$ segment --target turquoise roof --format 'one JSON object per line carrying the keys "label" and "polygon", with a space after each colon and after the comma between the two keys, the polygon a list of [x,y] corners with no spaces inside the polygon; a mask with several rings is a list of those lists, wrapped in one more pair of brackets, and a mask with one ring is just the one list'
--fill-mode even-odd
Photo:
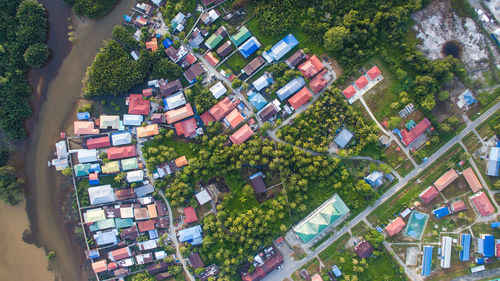
{"label": "turquoise roof", "polygon": [[249,100],[254,106],[257,110],[259,110],[263,108],[268,102],[267,101],[260,93],[257,93],[250,96]]}
{"label": "turquoise roof", "polygon": [[87,164],[78,164],[74,166],[75,177],[76,176],[78,177],[85,176],[89,175],[90,171],[91,164],[89,163],[85,163]]}
{"label": "turquoise roof", "polygon": [[115,218],[115,222],[116,228],[120,229],[121,228],[127,228],[133,226],[134,221],[133,220],[132,218],[123,219],[121,218]]}

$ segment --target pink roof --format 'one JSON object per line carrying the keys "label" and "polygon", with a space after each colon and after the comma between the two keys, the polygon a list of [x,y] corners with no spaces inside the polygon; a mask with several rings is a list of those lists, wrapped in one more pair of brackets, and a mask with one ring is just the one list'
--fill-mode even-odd
{"label": "pink roof", "polygon": [[98,179],[98,175],[96,171],[95,173],[90,173],[89,176],[89,180],[96,180]]}
{"label": "pink roof", "polygon": [[210,65],[214,66],[218,64],[216,63],[219,63],[219,60],[211,53],[213,52],[208,52],[204,57]]}
{"label": "pink roof", "polygon": [[100,261],[94,262],[92,264],[92,268],[95,273],[98,273],[103,272],[108,270],[107,265],[107,263],[105,259]]}
{"label": "pink roof", "polygon": [[187,138],[192,136],[196,134],[197,124],[194,118],[190,118],[181,122],[178,122],[174,124],[175,129],[178,135],[180,136],[185,135],[183,136]]}
{"label": "pink roof", "polygon": [[246,124],[230,136],[230,140],[235,144],[237,144],[239,145],[243,143],[254,134],[254,133],[248,124]]}
{"label": "pink roof", "polygon": [[313,275],[311,279],[311,281],[323,281],[322,277],[317,273]]}
{"label": "pink roof", "polygon": [[377,66],[376,65],[374,66],[369,70],[367,72],[368,75],[371,80],[375,79],[377,77],[381,74],[381,72]]}
{"label": "pink roof", "polygon": [[95,138],[91,139],[87,139],[87,148],[90,149],[94,149],[106,147],[112,146],[111,145],[109,136],[105,136],[103,137]]}
{"label": "pink roof", "polygon": [[75,121],[74,124],[74,134],[77,135],[96,134],[100,133],[99,132],[99,129],[95,128],[94,125],[95,125],[93,121]]}
{"label": "pink roof", "polygon": [[359,88],[357,89],[361,89],[365,87],[369,82],[367,78],[364,75],[360,77],[355,81],[355,85]]}
{"label": "pink roof", "polygon": [[192,64],[196,62],[197,58],[191,53],[189,53],[185,58],[186,61],[190,64]]}
{"label": "pink roof", "polygon": [[398,217],[398,218],[391,222],[385,229],[387,233],[391,236],[392,236],[398,233],[403,229],[406,224],[401,217]]}
{"label": "pink roof", "polygon": [[184,208],[185,219],[184,222],[186,223],[190,223],[194,222],[198,220],[195,209],[192,207],[186,207],[188,208]]}
{"label": "pink roof", "polygon": [[465,170],[462,173],[466,180],[473,193],[477,192],[478,191],[482,188],[482,186],[476,175],[471,167],[470,167]]}
{"label": "pink roof", "polygon": [[297,68],[300,70],[304,77],[308,79],[312,77],[321,71],[324,67],[322,63],[316,55],[314,55],[311,57]]}
{"label": "pink roof", "polygon": [[202,114],[201,115],[200,117],[205,125],[209,125],[212,122],[216,121],[214,117],[211,115],[209,111],[207,111]]}
{"label": "pink roof", "polygon": [[349,99],[353,97],[356,93],[357,92],[354,86],[352,85],[348,86],[346,89],[345,88],[343,92],[342,90],[342,94],[346,97],[344,98]]}
{"label": "pink roof", "polygon": [[439,195],[439,193],[434,186],[431,185],[419,195],[423,202],[427,204],[428,203],[432,201],[435,197]]}
{"label": "pink roof", "polygon": [[236,99],[232,102],[226,95],[221,101],[216,104],[211,108],[209,110],[210,113],[216,121],[220,121],[222,119],[232,110],[238,105],[240,101]]}
{"label": "pink roof", "polygon": [[225,117],[226,119],[229,123],[232,128],[236,128],[240,123],[244,121],[244,118],[242,114],[235,108]]}
{"label": "pink roof", "polygon": [[431,126],[431,122],[426,118],[425,118],[417,124],[412,130],[408,132],[406,129],[401,130],[402,139],[403,143],[407,146],[409,145],[417,138],[423,133]]}
{"label": "pink roof", "polygon": [[107,151],[107,155],[108,159],[112,160],[124,158],[134,157],[137,155],[136,150],[136,146],[134,145],[127,145],[129,146],[114,147],[108,148]]}
{"label": "pink roof", "polygon": [[326,78],[325,79],[325,74],[327,74],[327,70],[325,68],[321,73],[316,76],[310,81],[309,85],[313,92],[317,93],[321,91],[327,84],[328,82]]}
{"label": "pink roof", "polygon": [[443,190],[457,178],[458,178],[458,174],[456,173],[454,169],[450,169],[437,180],[436,181],[434,184],[438,191],[442,191]]}
{"label": "pink roof", "polygon": [[472,200],[475,206],[481,215],[482,216],[487,216],[492,214],[496,211],[495,210],[488,197],[487,196],[484,192],[480,192],[470,197]]}
{"label": "pink roof", "polygon": [[461,201],[458,201],[452,204],[452,208],[454,212],[457,212],[462,211],[468,208],[466,206],[464,202],[465,201],[459,200]]}
{"label": "pink roof", "polygon": [[305,87],[304,86],[301,90],[291,97],[288,101],[291,106],[296,110],[300,107],[308,102],[312,97],[312,95],[309,90]]}
{"label": "pink roof", "polygon": [[129,97],[129,108],[128,113],[131,114],[148,115],[150,111],[150,101],[148,100],[144,100],[142,95],[138,94],[131,94]]}
{"label": "pink roof", "polygon": [[194,115],[194,113],[190,103],[187,103],[187,104],[181,107],[174,110],[171,110],[165,113],[165,115],[168,124],[171,124],[181,120],[185,119]]}
{"label": "pink roof", "polygon": [[143,89],[142,92],[143,96],[148,97],[148,96],[152,96],[153,90],[152,88],[146,88],[148,89]]}

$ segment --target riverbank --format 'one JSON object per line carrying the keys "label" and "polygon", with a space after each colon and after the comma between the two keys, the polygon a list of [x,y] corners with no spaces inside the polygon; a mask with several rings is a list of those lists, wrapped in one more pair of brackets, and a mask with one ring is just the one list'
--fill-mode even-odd
{"label": "riverbank", "polygon": [[[78,19],[72,16],[71,8],[60,1],[41,0],[49,15],[49,46],[52,51],[51,61],[43,68],[31,71],[30,81],[34,89],[33,100],[34,115],[26,124],[31,133],[29,139],[19,146],[13,157],[18,160],[17,166],[27,181],[27,205],[13,207],[18,216],[26,215],[23,210],[27,211],[29,220],[24,225],[17,216],[8,216],[2,212],[0,219],[7,226],[15,224],[16,229],[24,230],[11,234],[5,230],[0,231],[1,238],[21,232],[25,233],[24,240],[46,250],[36,248],[22,242],[22,235],[18,240],[27,250],[13,242],[0,245],[4,253],[9,253],[8,259],[19,262],[19,268],[13,267],[6,262],[0,264],[0,272],[9,272],[2,275],[7,280],[88,280],[89,276],[85,269],[85,259],[79,242],[73,232],[73,225],[65,221],[68,217],[67,206],[63,207],[62,201],[69,198],[67,180],[47,167],[47,160],[51,159],[54,150],[53,143],[59,137],[59,133],[67,128],[72,123],[81,93],[81,80],[101,45],[103,40],[109,37],[114,26],[122,21],[122,15],[128,11],[135,1],[120,1],[109,15],[99,20]],[[69,24],[73,25],[76,39],[72,45],[68,40]],[[26,262],[32,266],[31,272],[37,277],[24,276]],[[56,256],[49,264],[44,254],[49,251],[54,251]],[[50,265],[51,272],[43,269]],[[67,17],[72,17],[70,22]]]}

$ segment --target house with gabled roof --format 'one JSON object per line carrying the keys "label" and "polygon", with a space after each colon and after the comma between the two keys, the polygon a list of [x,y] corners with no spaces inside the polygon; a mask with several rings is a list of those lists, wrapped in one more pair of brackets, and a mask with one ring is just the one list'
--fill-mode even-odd
{"label": "house with gabled roof", "polygon": [[298,68],[303,75],[306,79],[310,79],[324,69],[324,66],[319,58],[315,55],[311,57],[305,62],[298,67]]}
{"label": "house with gabled roof", "polygon": [[180,79],[177,79],[167,83],[164,79],[160,79],[159,82],[159,86],[160,92],[163,97],[167,97],[176,92],[179,91],[183,88],[181,83]]}
{"label": "house with gabled roof", "polygon": [[469,167],[462,172],[462,174],[465,178],[467,182],[473,193],[477,192],[477,191],[481,190],[482,186],[479,180],[471,167]]}
{"label": "house with gabled roof", "polygon": [[92,121],[74,121],[74,134],[77,135],[92,135],[99,134],[99,129],[97,128],[95,128],[95,123]]}
{"label": "house with gabled roof", "polygon": [[188,138],[196,136],[198,127],[195,118],[190,118],[183,121],[175,123],[174,125],[176,132],[178,136],[183,136],[186,138]]}
{"label": "house with gabled roof", "polygon": [[276,94],[280,100],[281,101],[283,101],[304,87],[306,83],[303,77],[297,77],[289,82],[284,86],[277,91]]}
{"label": "house with gabled roof", "polygon": [[200,76],[205,73],[205,69],[204,68],[200,62],[197,62],[187,69],[183,74],[190,84],[194,84],[196,82],[196,78],[199,76]]}
{"label": "house with gabled roof", "polygon": [[434,185],[438,191],[442,191],[450,184],[456,179],[458,178],[458,175],[454,169],[450,169],[437,180],[436,181],[434,184]]}
{"label": "house with gabled roof", "polygon": [[143,99],[142,95],[138,94],[131,94],[129,97],[129,106],[128,113],[130,114],[149,115],[150,109],[150,101],[148,100]]}
{"label": "house with gabled roof", "polygon": [[407,146],[411,145],[412,143],[426,131],[430,128],[431,128],[431,122],[426,118],[423,119],[423,120],[418,123],[415,127],[408,132],[406,129],[401,130],[402,142]]}
{"label": "house with gabled roof", "polygon": [[101,137],[88,139],[86,140],[86,144],[88,149],[95,149],[100,148],[107,147],[111,146],[111,144],[109,136],[105,136]]}
{"label": "house with gabled roof", "polygon": [[220,12],[216,9],[211,9],[207,11],[206,11],[200,16],[200,20],[206,25],[208,26],[214,23],[220,16]]}
{"label": "house with gabled roof", "polygon": [[255,36],[252,36],[246,41],[238,47],[238,49],[240,53],[244,58],[248,58],[249,57],[258,50],[261,46],[261,44]]}
{"label": "house with gabled roof", "polygon": [[116,130],[119,129],[120,125],[120,120],[119,116],[115,115],[101,115],[99,119],[99,125],[100,129],[112,129]]}
{"label": "house with gabled roof", "polygon": [[264,58],[262,56],[258,56],[256,57],[246,65],[245,65],[241,71],[243,73],[249,76],[252,74],[262,66],[265,62]]}
{"label": "house with gabled roof", "polygon": [[107,158],[111,160],[126,158],[134,157],[137,156],[136,147],[135,145],[127,145],[129,146],[112,147],[107,149]]}
{"label": "house with gabled roof", "polygon": [[385,227],[385,229],[389,236],[393,236],[398,233],[401,232],[406,225],[406,224],[402,218],[398,216],[395,220],[393,220],[390,224]]}
{"label": "house with gabled roof", "polygon": [[228,40],[223,44],[216,50],[217,54],[222,57],[226,57],[232,53],[233,51],[233,50],[232,46],[231,41]]}
{"label": "house with gabled roof", "polygon": [[483,192],[482,191],[477,193],[470,197],[469,197],[472,201],[473,202],[475,207],[482,217],[483,216],[488,216],[495,213],[495,209],[487,195]]}
{"label": "house with gabled roof", "polygon": [[426,205],[439,195],[439,193],[433,185],[429,186],[429,187],[419,194],[419,196]]}
{"label": "house with gabled roof", "polygon": [[232,100],[226,96],[220,101],[211,108],[208,111],[215,121],[219,121],[223,119],[230,111],[237,107],[237,105],[241,102],[237,99]]}
{"label": "house with gabled roof", "polygon": [[230,35],[230,39],[237,47],[240,45],[252,36],[252,35],[248,29],[244,26],[243,26],[239,28],[237,33],[235,35],[231,36]]}
{"label": "house with gabled roof", "polygon": [[293,54],[285,61],[288,66],[292,69],[296,68],[299,65],[307,59],[308,59],[308,55],[305,54],[302,49],[299,49]]}
{"label": "house with gabled roof", "polygon": [[194,113],[190,103],[187,103],[187,104],[181,107],[174,110],[167,111],[165,114],[166,119],[168,124],[172,124],[178,121],[185,119],[194,115]]}
{"label": "house with gabled roof", "polygon": [[207,52],[207,53],[204,57],[207,62],[212,66],[216,66],[219,62],[219,59],[214,56],[213,52]]}
{"label": "house with gabled roof", "polygon": [[319,93],[328,83],[328,82],[331,78],[331,76],[327,69],[324,69],[310,81],[309,86],[314,93]]}
{"label": "house with gabled roof", "polygon": [[271,48],[268,52],[263,52],[263,57],[270,63],[274,61],[278,61],[296,46],[300,43],[298,41],[292,34],[288,34]]}
{"label": "house with gabled roof", "polygon": [[237,108],[236,108],[232,110],[223,120],[226,125],[234,129],[235,128],[244,121],[244,117],[243,116]]}
{"label": "house with gabled roof", "polygon": [[246,124],[243,126],[230,136],[230,140],[234,143],[233,144],[241,145],[243,143],[253,135],[254,133],[250,126],[247,124]]}
{"label": "house with gabled roof", "polygon": [[142,115],[132,114],[124,114],[123,117],[123,125],[128,126],[140,126],[142,123],[144,119]]}
{"label": "house with gabled roof", "polygon": [[304,87],[300,90],[288,100],[288,102],[292,108],[296,110],[302,106],[308,103],[311,98],[312,98],[312,94],[310,92],[307,87]]}

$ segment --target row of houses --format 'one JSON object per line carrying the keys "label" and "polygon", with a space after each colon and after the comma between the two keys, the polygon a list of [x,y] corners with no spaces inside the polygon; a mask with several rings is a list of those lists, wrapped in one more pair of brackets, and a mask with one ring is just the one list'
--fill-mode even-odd
{"label": "row of houses", "polygon": [[350,85],[341,92],[351,105],[360,95],[361,95],[382,80],[384,79],[379,68],[375,65],[365,73],[357,79],[354,83]]}

